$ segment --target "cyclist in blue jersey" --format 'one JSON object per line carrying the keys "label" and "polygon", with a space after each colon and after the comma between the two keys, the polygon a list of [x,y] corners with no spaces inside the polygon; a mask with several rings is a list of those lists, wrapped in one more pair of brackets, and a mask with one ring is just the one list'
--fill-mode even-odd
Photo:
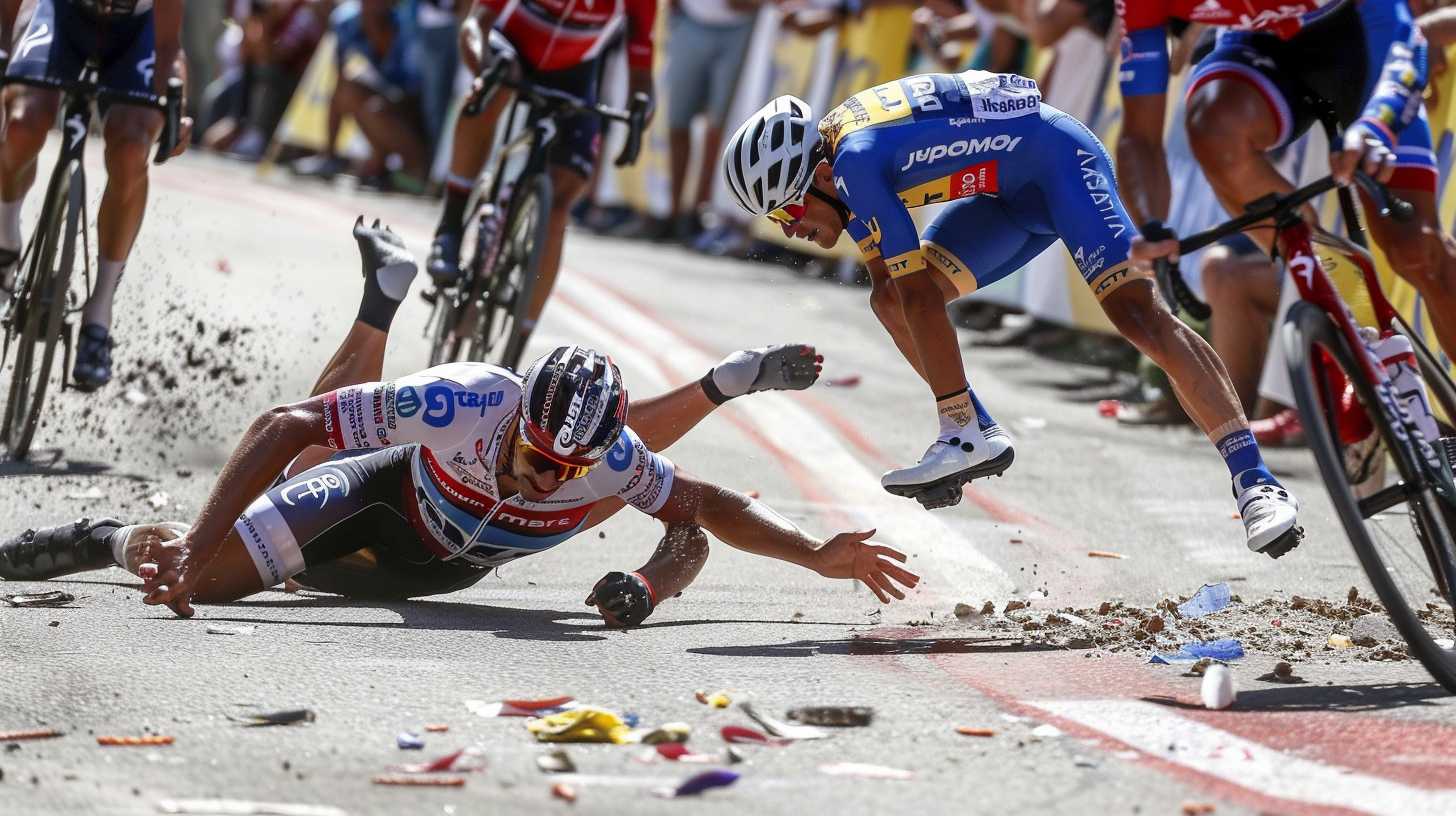
{"label": "cyclist in blue jersey", "polygon": [[[99,83],[111,92],[163,95],[172,77],[186,78],[186,63],[181,44],[183,0],[0,0],[0,50],[11,49],[7,78],[25,82],[4,87],[0,137],[0,291],[11,288],[22,247],[21,207],[37,173],[36,160],[59,113],[61,91],[45,85],[77,79],[90,58],[99,63]],[[112,316],[114,296],[143,221],[148,196],[150,152],[164,125],[164,114],[155,109],[113,104],[102,111],[107,183],[97,211],[98,254],[94,289],[82,309],[72,375],[74,386],[90,392],[112,379]],[[192,119],[184,117],[175,153],[181,153],[189,142]]]}
{"label": "cyclist in blue jersey", "polygon": [[702,378],[658,397],[632,401],[632,427],[627,425],[629,399],[619,371],[607,356],[579,346],[559,347],[533,363],[523,375],[482,363],[452,363],[386,382],[381,375],[388,329],[417,269],[396,235],[360,222],[354,229],[364,259],[365,289],[357,319],[307,399],[266,411],[252,424],[230,458],[194,524],[170,523],[131,525],[107,518],[30,530],[0,544],[0,579],[39,580],[118,565],[144,578],[147,604],[163,603],[188,616],[192,601],[223,604],[293,579],[308,587],[355,597],[400,599],[458,591],[501,565],[550,549],[631,505],[668,527],[653,555],[637,570],[603,575],[586,598],[611,625],[635,625],[692,581],[708,557],[706,531],[736,548],[803,566],[827,578],[857,578],[886,603],[918,583],[918,576],[900,566],[906,555],[868,540],[874,531],[845,532],[823,540],[811,536],[760,501],[695,478],[656,451],[671,445],[726,400],[760,390],[808,388],[818,376],[821,361],[810,346],[792,345],[740,351],[723,360]]}
{"label": "cyclist in blue jersey", "polygon": [[[1146,270],[1131,263],[1130,242],[1136,233],[1118,196],[1108,155],[1096,137],[1076,119],[1043,103],[1035,82],[1018,75],[972,72],[910,76],[859,92],[817,121],[808,104],[790,95],[777,98],[749,118],[727,143],[722,163],[728,187],[743,210],[778,221],[786,235],[833,247],[845,229],[857,243],[872,277],[871,307],[904,356],[935,395],[940,428],[917,465],[887,472],[881,482],[889,492],[915,498],[930,508],[956,505],[966,481],[1003,472],[1013,460],[1012,440],[970,390],[945,303],[1009,275],[1061,239],[1111,321],[1124,336],[1168,372],[1180,401],[1217,447],[1230,469],[1250,548],[1277,557],[1298,543],[1297,503],[1266,468],[1221,361],[1203,339],[1172,315]],[[921,236],[907,210],[940,201],[949,203]]]}

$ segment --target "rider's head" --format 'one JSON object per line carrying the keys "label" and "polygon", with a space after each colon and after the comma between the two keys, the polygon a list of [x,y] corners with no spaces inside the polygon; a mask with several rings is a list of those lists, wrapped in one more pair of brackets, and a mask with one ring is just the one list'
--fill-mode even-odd
{"label": "rider's head", "polygon": [[564,482],[582,476],[601,461],[623,430],[628,412],[628,398],[619,370],[609,357],[580,346],[560,346],[531,364],[524,376],[521,412],[516,442],[510,457],[510,471],[522,498],[536,502],[549,496]]}
{"label": "rider's head", "polygon": [[723,170],[728,189],[741,208],[753,216],[766,216],[778,223],[786,236],[812,240],[826,248],[833,247],[848,218],[848,211],[839,201],[834,187],[832,167],[825,158],[812,107],[792,94],[777,97],[748,118],[727,141],[723,156]]}

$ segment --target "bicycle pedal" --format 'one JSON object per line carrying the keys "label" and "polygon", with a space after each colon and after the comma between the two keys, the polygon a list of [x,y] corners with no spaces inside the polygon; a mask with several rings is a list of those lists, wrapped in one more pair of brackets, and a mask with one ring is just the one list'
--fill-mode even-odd
{"label": "bicycle pedal", "polygon": [[435,287],[427,287],[419,292],[420,298],[425,302],[432,305],[436,302],[440,294],[439,290]]}
{"label": "bicycle pedal", "polygon": [[960,502],[963,494],[960,485],[945,485],[924,491],[914,497],[926,510],[942,509],[955,506]]}
{"label": "bicycle pedal", "polygon": [[1274,559],[1278,559],[1295,548],[1301,543],[1304,536],[1303,528],[1295,526],[1278,539],[1260,551]]}

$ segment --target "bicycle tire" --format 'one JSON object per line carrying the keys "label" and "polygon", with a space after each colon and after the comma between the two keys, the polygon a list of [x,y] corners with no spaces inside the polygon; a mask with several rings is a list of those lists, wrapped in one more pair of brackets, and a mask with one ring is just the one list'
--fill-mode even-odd
{"label": "bicycle tire", "polygon": [[1441,364],[1440,359],[1424,342],[1420,333],[1416,332],[1402,317],[1398,317],[1397,324],[1401,331],[1411,342],[1423,378],[1426,382],[1429,396],[1434,403],[1442,407],[1449,424],[1456,426],[1456,384],[1452,380],[1449,369]]}
{"label": "bicycle tire", "polygon": [[[1327,314],[1312,304],[1300,301],[1291,308],[1281,331],[1296,402],[1308,441],[1343,527],[1370,582],[1399,633],[1435,680],[1450,693],[1456,694],[1456,651],[1439,646],[1416,610],[1424,607],[1423,597],[1412,597],[1396,583],[1394,550],[1388,554],[1373,540],[1365,522],[1382,514],[1388,507],[1367,514],[1346,473],[1343,445],[1326,409],[1330,389],[1326,388],[1322,354],[1327,355],[1347,377],[1371,421],[1378,430],[1403,484],[1413,530],[1436,584],[1448,605],[1453,603],[1451,587],[1456,580],[1456,546],[1444,517],[1443,505],[1421,464],[1416,462],[1410,449],[1399,441],[1390,418],[1377,399],[1373,385],[1362,378],[1355,353]],[[1456,637],[1456,622],[1443,613],[1433,613],[1432,618],[1440,614],[1447,637]]]}
{"label": "bicycle tire", "polygon": [[541,257],[548,230],[553,191],[549,176],[541,172],[528,180],[519,180],[510,202],[500,239],[502,243],[489,279],[484,288],[485,302],[480,329],[472,339],[470,359],[488,362],[513,370],[517,369],[530,335],[520,330],[539,276]]}
{"label": "bicycle tire", "polygon": [[[73,162],[54,176],[46,197],[37,230],[39,241],[28,275],[23,328],[19,338],[6,406],[3,437],[11,460],[22,461],[28,456],[43,408],[62,323],[75,256],[77,230],[84,228],[79,222],[84,196],[84,176],[77,162]],[[40,364],[34,367],[36,348],[40,346]]]}

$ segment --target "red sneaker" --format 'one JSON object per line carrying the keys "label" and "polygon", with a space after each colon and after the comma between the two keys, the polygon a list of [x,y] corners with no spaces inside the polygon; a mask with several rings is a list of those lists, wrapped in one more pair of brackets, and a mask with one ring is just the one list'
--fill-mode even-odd
{"label": "red sneaker", "polygon": [[1304,430],[1297,411],[1291,408],[1287,408],[1267,418],[1250,422],[1250,428],[1258,444],[1265,447],[1283,447],[1302,446],[1305,441]]}

